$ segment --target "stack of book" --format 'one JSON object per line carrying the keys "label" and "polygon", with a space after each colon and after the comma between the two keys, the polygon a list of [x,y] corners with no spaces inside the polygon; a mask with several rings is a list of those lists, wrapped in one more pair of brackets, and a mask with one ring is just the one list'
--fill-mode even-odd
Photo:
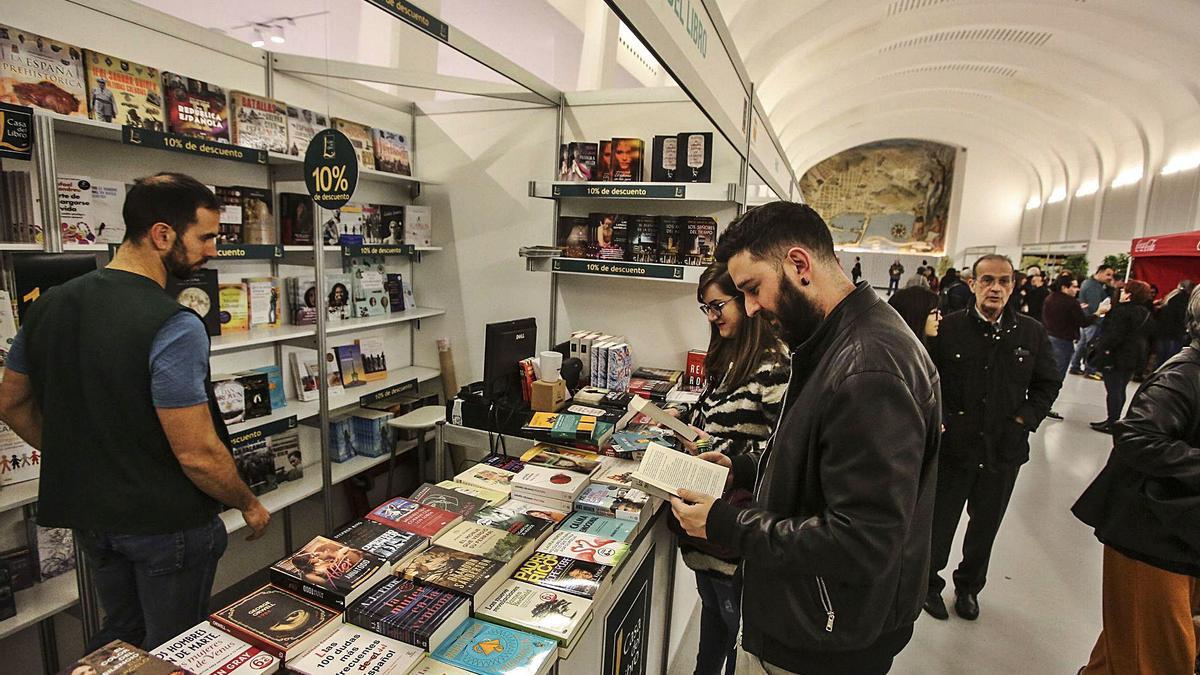
{"label": "stack of book", "polygon": [[463,518],[469,518],[489,505],[489,501],[438,485],[425,483],[420,486],[410,495],[409,499],[424,505],[451,512],[459,515]]}
{"label": "stack of book", "polygon": [[474,522],[462,522],[435,540],[433,544],[496,562],[501,563],[500,574],[506,577],[511,575],[523,560],[535,550],[537,543],[534,539],[510,533],[504,530],[487,526]]}
{"label": "stack of book", "polygon": [[338,529],[331,538],[336,541],[372,554],[384,562],[389,573],[402,566],[418,553],[428,548],[430,540],[417,534],[390,527],[379,522],[363,518],[350,522]]}
{"label": "stack of book", "polygon": [[297,551],[271,565],[269,569],[269,579],[274,586],[317,601],[326,606],[342,611],[365,591],[391,572],[391,564],[367,552],[324,537],[318,536]]}
{"label": "stack of book", "polygon": [[371,511],[366,518],[390,527],[415,534],[433,540],[463,520],[461,515],[403,498],[393,498]]}
{"label": "stack of book", "polygon": [[283,661],[287,661],[306,652],[333,634],[342,623],[342,614],[335,610],[268,584],[210,615],[210,624]]}
{"label": "stack of book", "polygon": [[413,558],[402,568],[396,571],[397,576],[439,588],[466,597],[476,607],[494,593],[507,577],[504,573],[507,564],[435,544]]}
{"label": "stack of book", "polygon": [[350,625],[344,625],[331,636],[300,658],[288,663],[288,670],[299,675],[343,675],[356,672],[369,673],[373,675],[408,675],[425,656],[425,651],[419,647]]}
{"label": "stack of book", "polygon": [[538,552],[616,568],[629,553],[629,544],[609,538],[580,534],[568,531],[558,530],[545,540],[538,548]]}
{"label": "stack of book", "polygon": [[523,471],[515,476],[512,482],[512,494],[513,498],[567,513],[573,510],[575,501],[588,485],[589,481],[587,476],[572,471],[527,465]]}
{"label": "stack of book", "polygon": [[473,618],[467,620],[436,650],[431,653],[432,659],[464,670],[469,673],[485,673],[489,674],[516,673],[523,675],[544,675],[552,670],[557,662],[558,643],[554,640]]}
{"label": "stack of book", "polygon": [[470,485],[450,480],[438,482],[437,487],[438,487],[482,500],[489,506],[493,506],[501,504],[508,500],[509,493],[474,485]]}
{"label": "stack of book", "polygon": [[635,521],[613,518],[594,514],[582,511],[576,511],[559,525],[558,531],[564,531],[601,537],[623,542],[631,542],[638,532],[639,528],[639,523]]}
{"label": "stack of book", "polygon": [[475,523],[507,532],[511,534],[531,539],[538,545],[553,531],[554,522],[531,515],[526,510],[521,510],[521,502],[510,501],[495,507],[488,507],[471,516],[469,520]]}
{"label": "stack of book", "polygon": [[522,427],[523,432],[534,438],[559,445],[569,446],[591,451],[597,451],[604,446],[611,437],[615,427],[612,423],[600,421],[596,416],[570,413],[549,413],[535,412],[528,423]]}
{"label": "stack of book", "polygon": [[530,556],[517,570],[511,578],[558,592],[564,592],[590,599],[609,585],[613,578],[611,566],[601,564],[539,551]]}
{"label": "stack of book", "polygon": [[505,626],[558,641],[560,658],[569,658],[592,620],[591,600],[564,592],[558,592],[510,578],[476,613],[477,617]]}
{"label": "stack of book", "polygon": [[591,477],[601,466],[601,456],[589,451],[543,444],[537,444],[521,456],[522,464],[547,468],[573,471]]}
{"label": "stack of book", "polygon": [[589,485],[577,498],[574,505],[576,511],[598,515],[634,523],[639,530],[648,520],[654,508],[649,502],[650,496],[641,490],[615,487],[608,485]]}
{"label": "stack of book", "polygon": [[197,675],[266,675],[277,672],[280,666],[279,659],[241,640],[214,628],[209,623],[201,623],[187,630],[164,643],[150,652],[152,656],[168,661]]}
{"label": "stack of book", "polygon": [[433,586],[392,575],[372,587],[347,609],[346,622],[380,635],[428,650],[435,648],[469,616],[469,605],[462,596]]}
{"label": "stack of book", "polygon": [[490,490],[506,495],[510,494],[510,484],[516,473],[500,468],[484,464],[477,464],[460,473],[454,478],[454,482],[468,486]]}

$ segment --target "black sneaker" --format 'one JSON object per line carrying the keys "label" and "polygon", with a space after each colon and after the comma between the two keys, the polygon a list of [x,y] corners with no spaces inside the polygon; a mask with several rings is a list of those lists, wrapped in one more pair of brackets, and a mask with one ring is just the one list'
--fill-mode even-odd
{"label": "black sneaker", "polygon": [[947,620],[949,617],[949,613],[944,601],[939,592],[930,589],[927,594],[926,598],[923,604],[924,611],[934,618],[940,620]]}
{"label": "black sneaker", "polygon": [[1112,431],[1111,426],[1108,421],[1102,421],[1098,422],[1093,422],[1088,424],[1093,430],[1111,435]]}

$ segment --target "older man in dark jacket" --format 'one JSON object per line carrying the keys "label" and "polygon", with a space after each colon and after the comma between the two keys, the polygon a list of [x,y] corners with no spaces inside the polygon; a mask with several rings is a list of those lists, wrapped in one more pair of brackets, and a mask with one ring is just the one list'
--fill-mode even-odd
{"label": "older man in dark jacket", "polygon": [[1007,257],[987,254],[974,263],[972,288],[977,299],[973,307],[947,316],[940,326],[938,338],[932,342],[931,353],[941,375],[945,429],[936,492],[929,588],[924,609],[937,619],[949,618],[941,593],[946,584],[939,574],[947,564],[954,534],[966,504],[969,520],[963,546],[963,559],[953,576],[956,594],[955,610],[963,619],[974,620],[979,612],[977,596],[985,584],[990,555],[1020,467],[1029,457],[1028,433],[1035,431],[1050,411],[1061,385],[1047,333],[1038,321],[1005,308],[1014,288],[1014,269]]}
{"label": "older man in dark jacket", "polygon": [[1103,627],[1084,675],[1106,675],[1124,673],[1191,673],[1197,659],[1196,634],[1191,612],[1200,600],[1197,580],[1200,576],[1200,289],[1191,292],[1186,312],[1190,344],[1141,384],[1125,417],[1113,425],[1114,447],[1105,467],[1072,508],[1077,518],[1094,527],[1096,536],[1103,544]]}
{"label": "older man in dark jacket", "polygon": [[740,510],[724,501],[682,491],[671,507],[688,532],[735,550],[743,559],[742,638],[737,672],[879,674],[889,672],[894,656],[909,642],[925,591],[941,409],[937,373],[914,333],[867,284],[852,285],[835,261],[831,236],[820,216],[806,205],[778,201],[752,210],[729,226],[718,247],[717,258],[726,262],[751,316],[761,311],[775,319],[793,350],[792,375],[774,440],[759,459],[742,455],[732,461],[716,452],[703,457],[732,467],[733,484],[755,488],[755,505]]}

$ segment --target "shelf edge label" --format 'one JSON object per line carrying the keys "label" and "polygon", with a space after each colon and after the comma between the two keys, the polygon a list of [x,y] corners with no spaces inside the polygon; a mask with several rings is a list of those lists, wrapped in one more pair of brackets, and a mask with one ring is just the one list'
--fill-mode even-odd
{"label": "shelf edge label", "polygon": [[275,435],[282,432],[297,428],[298,424],[298,417],[293,415],[281,420],[273,421],[245,431],[230,435],[230,445],[242,445],[255,440]]}
{"label": "shelf edge label", "polygon": [[137,146],[183,153],[218,159],[261,165],[266,165],[268,161],[268,151],[240,146],[199,138],[123,125],[122,130],[122,143]]}
{"label": "shelf edge label", "polygon": [[372,4],[413,27],[443,42],[449,43],[449,25],[420,8],[404,0],[367,0]]}
{"label": "shelf edge label", "polygon": [[418,379],[414,378],[405,382],[360,397],[359,402],[360,407],[381,401],[403,393],[417,392],[419,388],[419,384]]}
{"label": "shelf edge label", "polygon": [[552,197],[577,197],[627,199],[686,199],[686,185],[680,184],[645,185],[635,184],[624,186],[609,184],[600,184],[592,185],[587,183],[569,184],[561,184],[555,183],[552,188]]}
{"label": "shelf edge label", "polygon": [[342,256],[347,258],[361,256],[411,255],[415,253],[415,245],[407,244],[365,244],[361,245],[342,245]]}
{"label": "shelf edge label", "polygon": [[283,257],[283,249],[282,245],[262,244],[222,244],[217,247],[217,259],[269,260]]}
{"label": "shelf edge label", "polygon": [[624,261],[608,261],[587,259],[565,258],[552,258],[552,270],[556,272],[568,272],[632,278],[643,278],[683,280],[684,266],[640,263]]}

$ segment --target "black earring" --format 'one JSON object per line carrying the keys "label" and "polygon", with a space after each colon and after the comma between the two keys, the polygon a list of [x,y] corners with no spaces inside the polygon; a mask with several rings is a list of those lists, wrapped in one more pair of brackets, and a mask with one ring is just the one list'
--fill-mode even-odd
{"label": "black earring", "polygon": [[801,281],[801,285],[803,286],[807,286],[810,284],[810,280],[807,278],[802,278]]}

